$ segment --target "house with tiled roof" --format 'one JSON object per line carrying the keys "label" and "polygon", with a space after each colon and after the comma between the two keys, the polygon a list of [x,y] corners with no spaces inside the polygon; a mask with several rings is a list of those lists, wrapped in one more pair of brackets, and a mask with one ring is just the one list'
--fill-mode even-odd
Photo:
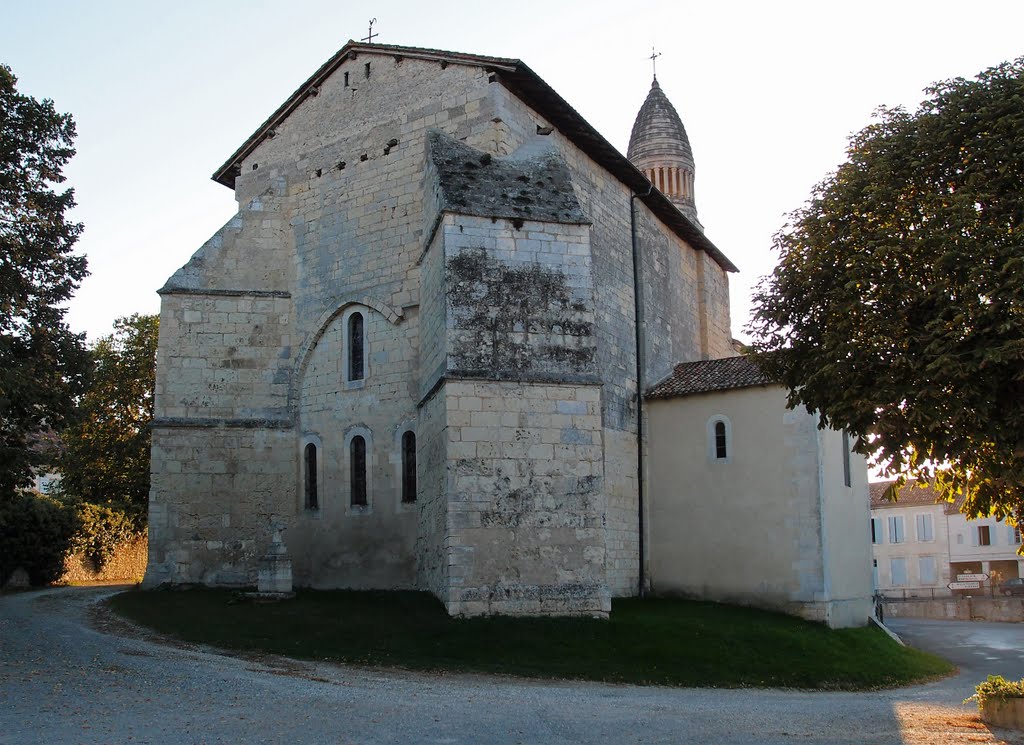
{"label": "house with tiled roof", "polygon": [[1024,559],[1017,552],[1021,544],[1021,530],[993,517],[969,520],[960,512],[958,504],[945,500],[929,485],[910,481],[892,497],[892,480],[870,484],[871,527],[874,585],[884,594],[894,597],[929,597],[956,594],[947,586],[962,574],[983,574],[989,577],[977,590],[962,590],[965,595],[973,592],[990,593],[1002,580],[1024,576]]}
{"label": "house with tiled roof", "polygon": [[[709,363],[732,355],[728,278],[737,269],[697,221],[693,152],[681,119],[656,79],[639,112],[625,156],[520,59],[350,41],[301,84],[214,173],[214,181],[234,191],[239,211],[163,287],[153,430],[150,554],[145,584],[252,585],[264,555],[289,564],[294,585],[322,588],[418,588],[433,593],[452,615],[511,614],[608,615],[611,597],[666,590],[777,607],[839,626],[866,623],[868,592],[847,585],[839,563],[867,572],[867,554],[832,558],[847,543],[834,526],[846,521],[846,503],[832,497],[833,470],[843,468],[832,432],[818,437],[808,416],[785,412],[778,394],[739,358]],[[697,470],[680,481],[701,487],[650,499],[659,457],[682,462],[692,456],[645,426],[647,412],[708,398],[775,406],[767,418],[719,408],[735,453],[705,462],[705,419],[698,421]],[[679,557],[668,544],[710,535],[743,553],[745,585],[709,551],[698,562],[703,584],[675,582],[665,568]],[[683,521],[672,539],[654,525],[670,497]],[[860,474],[851,460],[846,490],[859,488]],[[763,448],[761,481],[748,457]],[[828,489],[810,488],[826,472]]]}

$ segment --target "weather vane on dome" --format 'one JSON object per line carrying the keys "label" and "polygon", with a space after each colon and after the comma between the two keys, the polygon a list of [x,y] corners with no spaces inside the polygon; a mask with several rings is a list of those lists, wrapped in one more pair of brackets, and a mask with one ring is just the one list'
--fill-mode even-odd
{"label": "weather vane on dome", "polygon": [[655,80],[656,78],[656,61],[657,57],[661,56],[661,53],[657,53],[654,46],[652,44],[652,55],[649,57],[652,61],[652,67]]}
{"label": "weather vane on dome", "polygon": [[360,40],[369,43],[373,43],[372,39],[379,35],[375,33],[372,30],[373,25],[377,22],[377,18],[369,19],[369,27],[368,36]]}

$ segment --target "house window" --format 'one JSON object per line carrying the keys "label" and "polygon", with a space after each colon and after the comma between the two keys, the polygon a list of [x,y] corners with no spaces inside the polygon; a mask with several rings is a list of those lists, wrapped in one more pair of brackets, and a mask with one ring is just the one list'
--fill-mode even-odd
{"label": "house window", "polygon": [[350,502],[352,506],[367,506],[366,443],[365,439],[357,434],[350,442]]}
{"label": "house window", "polygon": [[1008,536],[1008,545],[1020,545],[1022,541],[1021,536],[1021,530],[1019,526],[1018,527],[1008,526],[1007,536]]}
{"label": "house window", "polygon": [[919,580],[921,585],[928,585],[936,583],[936,569],[935,558],[931,556],[924,556],[919,558]]}
{"label": "house window", "polygon": [[964,541],[964,537],[962,533],[958,533],[956,537],[956,544],[959,545],[963,545]]}
{"label": "house window", "polygon": [[412,503],[416,501],[416,440],[415,433],[407,430],[402,437],[402,503]]}
{"label": "house window", "polygon": [[905,541],[904,526],[904,520],[903,516],[891,516],[888,518],[889,538],[889,542],[893,544],[903,543]]}
{"label": "house window", "polygon": [[304,449],[304,463],[305,505],[307,509],[315,510],[319,508],[318,494],[317,467],[317,450],[316,445],[312,443],[307,443]]}
{"label": "house window", "polygon": [[872,566],[872,585],[873,589],[877,589],[879,586],[878,567],[878,563],[877,559],[873,559]]}
{"label": "house window", "polygon": [[731,427],[731,423],[727,417],[720,415],[715,415],[708,420],[706,425],[707,437],[707,451],[709,460],[716,463],[731,463],[734,453]]}
{"label": "house window", "polygon": [[916,526],[917,540],[920,542],[930,542],[934,540],[933,521],[931,514],[920,514],[916,516]]}
{"label": "house window", "polygon": [[908,586],[906,559],[902,557],[898,557],[890,559],[891,581],[892,586]]}
{"label": "house window", "polygon": [[884,536],[881,518],[871,518],[870,522],[871,534],[871,542],[874,544],[884,544]]}
{"label": "house window", "polygon": [[719,421],[715,423],[715,455],[716,459],[724,459],[728,457],[726,427],[724,421]]}
{"label": "house window", "polygon": [[851,477],[850,444],[848,432],[844,429],[842,432],[842,443],[843,473],[844,485],[849,488],[852,484]]}
{"label": "house window", "polygon": [[348,381],[363,381],[365,374],[365,340],[364,317],[362,313],[357,312],[350,315],[348,321],[348,337],[347,341],[348,361]]}
{"label": "house window", "polygon": [[991,545],[991,537],[990,526],[986,525],[981,526],[977,526],[977,545],[982,546],[987,546]]}

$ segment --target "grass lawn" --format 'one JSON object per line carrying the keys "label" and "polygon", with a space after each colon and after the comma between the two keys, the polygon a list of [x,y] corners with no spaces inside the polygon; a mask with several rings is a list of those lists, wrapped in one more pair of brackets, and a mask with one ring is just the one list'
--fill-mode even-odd
{"label": "grass lawn", "polygon": [[542,678],[580,679],[624,683],[711,687],[786,687],[857,690],[900,685],[948,674],[954,668],[938,657],[896,644],[880,630],[869,628],[832,631],[823,626],[779,614],[719,604],[671,599],[625,599],[613,601],[611,619],[490,617],[467,619],[449,619],[438,601],[424,592],[299,591],[293,600],[259,604],[227,589],[188,589],[121,593],[109,601],[115,610],[129,619],[179,639],[240,651],[273,653],[291,657],[435,671],[499,673]]}

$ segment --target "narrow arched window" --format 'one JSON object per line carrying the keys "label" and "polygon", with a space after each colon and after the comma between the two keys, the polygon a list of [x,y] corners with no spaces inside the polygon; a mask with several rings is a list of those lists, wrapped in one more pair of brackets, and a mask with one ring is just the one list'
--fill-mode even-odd
{"label": "narrow arched window", "polygon": [[319,508],[318,501],[317,460],[317,452],[316,445],[312,443],[308,443],[304,448],[305,490],[305,505],[307,509],[315,510]]}
{"label": "narrow arched window", "polygon": [[726,426],[723,421],[717,421],[714,426],[715,448],[715,455],[716,459],[726,459],[728,455],[727,435]]}
{"label": "narrow arched window", "polygon": [[348,377],[350,381],[364,380],[365,368],[364,318],[362,313],[354,313],[349,317],[348,326],[348,356],[349,364]]}
{"label": "narrow arched window", "polygon": [[361,436],[354,436],[350,444],[350,503],[354,506],[365,506],[367,502],[366,444],[365,439]]}
{"label": "narrow arched window", "polygon": [[402,437],[402,503],[412,503],[416,501],[416,440],[415,433],[407,430]]}

